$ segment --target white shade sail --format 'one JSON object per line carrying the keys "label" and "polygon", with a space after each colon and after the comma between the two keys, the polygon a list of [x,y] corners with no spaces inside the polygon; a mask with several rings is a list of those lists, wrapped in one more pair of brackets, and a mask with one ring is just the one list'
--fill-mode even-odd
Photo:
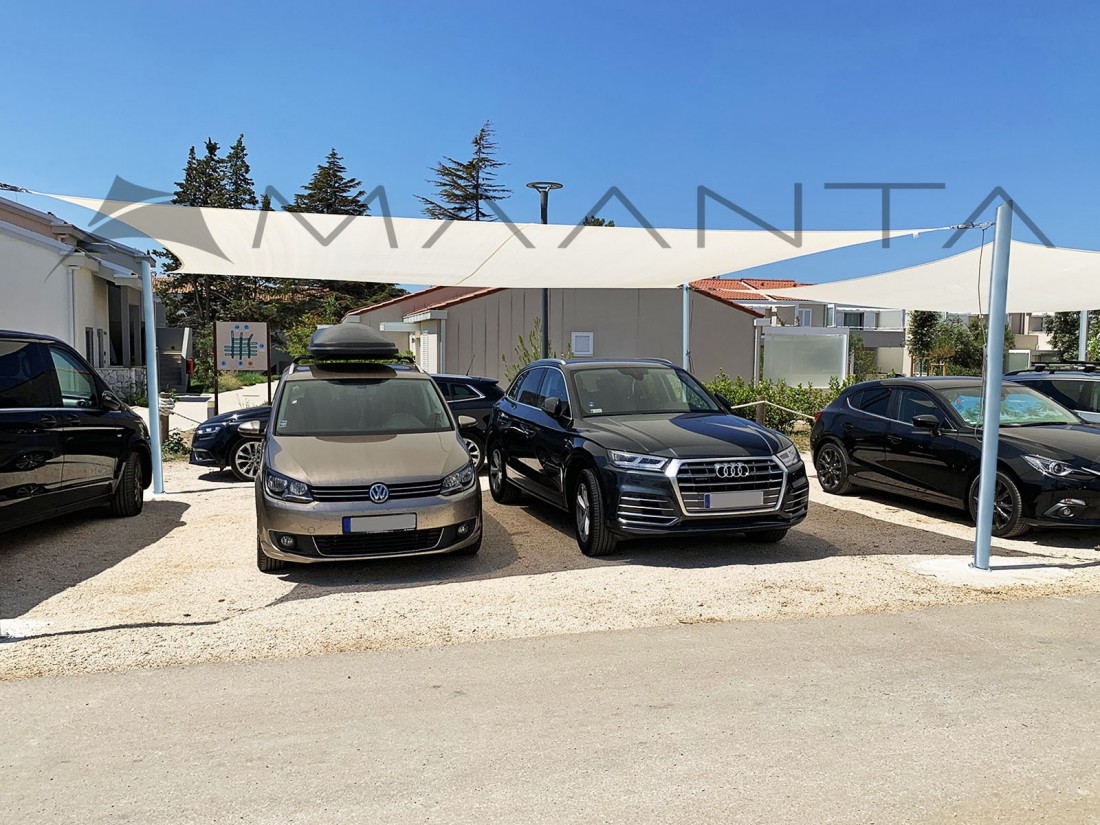
{"label": "white shade sail", "polygon": [[[885,308],[978,314],[988,312],[989,284],[992,265],[992,243],[933,262],[878,275],[788,289],[768,290],[768,294],[800,300]],[[1013,240],[1010,248],[1007,312],[1042,313],[1100,308],[1100,252],[1046,246]]]}
{"label": "white shade sail", "polygon": [[[414,218],[357,217],[192,207],[49,195],[101,213],[155,240],[183,260],[182,273],[484,287],[629,288],[673,287],[694,280],[856,244],[882,240],[882,231],[802,231],[798,245],[776,233],[760,230],[707,230],[702,248],[695,229],[656,229],[625,227],[578,228],[570,225],[508,224],[493,222],[449,222]],[[914,230],[894,230],[889,237],[918,233]]]}

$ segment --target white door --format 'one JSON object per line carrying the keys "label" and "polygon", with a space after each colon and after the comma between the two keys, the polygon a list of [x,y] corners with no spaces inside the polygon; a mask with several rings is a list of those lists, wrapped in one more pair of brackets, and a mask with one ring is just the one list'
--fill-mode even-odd
{"label": "white door", "polygon": [[438,372],[439,356],[439,333],[421,333],[419,339],[418,360],[418,364],[423,371],[430,373]]}

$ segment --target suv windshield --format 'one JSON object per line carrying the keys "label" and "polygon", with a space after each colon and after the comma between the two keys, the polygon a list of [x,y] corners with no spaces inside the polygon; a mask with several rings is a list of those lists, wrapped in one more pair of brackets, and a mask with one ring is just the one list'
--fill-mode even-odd
{"label": "suv windshield", "polygon": [[[1074,414],[1044,395],[1025,387],[1013,387],[1002,390],[1000,426],[1023,426],[1049,424],[1075,424],[1080,422]],[[982,388],[978,386],[942,390],[941,393],[967,424],[977,427],[982,425]]]}
{"label": "suv windshield", "polygon": [[381,435],[448,431],[452,429],[451,419],[432,382],[428,380],[388,378],[356,378],[352,379],[320,379],[289,382],[283,393],[275,421],[276,436]]}
{"label": "suv windshield", "polygon": [[581,414],[585,416],[653,414],[658,413],[721,412],[699,384],[687,374],[667,367],[632,366],[581,369],[573,373]]}

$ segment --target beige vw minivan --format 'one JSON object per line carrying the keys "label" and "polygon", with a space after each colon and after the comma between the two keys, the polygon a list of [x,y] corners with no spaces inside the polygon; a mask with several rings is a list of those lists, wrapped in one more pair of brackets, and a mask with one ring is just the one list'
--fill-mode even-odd
{"label": "beige vw minivan", "polygon": [[293,563],[372,559],[431,554],[477,554],[482,540],[482,502],[477,475],[454,418],[433,380],[411,363],[401,363],[395,346],[371,327],[349,323],[318,330],[311,339],[310,357],[295,363],[281,379],[266,429],[262,462],[256,488],[258,538],[257,561],[260,571],[273,572]]}

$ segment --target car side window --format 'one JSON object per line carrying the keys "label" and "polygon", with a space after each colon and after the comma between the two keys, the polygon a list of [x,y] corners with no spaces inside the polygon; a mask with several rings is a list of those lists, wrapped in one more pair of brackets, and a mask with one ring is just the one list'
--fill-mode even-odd
{"label": "car side window", "polygon": [[15,340],[0,340],[0,409],[40,408],[56,406],[56,392],[44,344]]}
{"label": "car side window", "polygon": [[559,398],[563,405],[563,413],[567,415],[569,404],[568,394],[563,373],[557,369],[551,368],[545,370],[545,375],[537,402],[539,406],[548,398],[554,397]]}
{"label": "car side window", "polygon": [[530,370],[525,376],[518,389],[518,394],[517,399],[518,403],[530,406],[537,407],[539,403],[539,389],[546,369],[541,367]]}
{"label": "car side window", "polygon": [[514,401],[518,401],[518,397],[519,389],[528,373],[526,371],[520,373],[512,382],[506,393],[506,397]]}
{"label": "car side window", "polygon": [[882,417],[887,417],[889,409],[890,391],[889,387],[872,387],[862,391],[857,398],[853,398],[852,405],[861,411]]}
{"label": "car side window", "polygon": [[452,400],[452,387],[450,383],[445,381],[438,381],[437,379],[436,383],[440,391],[444,398],[448,402]]}
{"label": "car side window", "polygon": [[63,349],[51,345],[50,352],[60,387],[63,407],[94,408],[98,401],[95,381],[88,368]]}
{"label": "car side window", "polygon": [[450,391],[449,400],[458,401],[462,401],[475,400],[482,397],[480,393],[467,384],[461,383],[449,384]]}
{"label": "car side window", "polygon": [[1091,399],[1091,395],[1088,391],[1089,382],[1078,380],[1051,380],[1042,383],[1039,389],[1058,403],[1072,410],[1089,409],[1088,403]]}
{"label": "car side window", "polygon": [[929,394],[920,390],[909,388],[901,388],[896,390],[898,398],[897,419],[903,423],[911,425],[913,418],[923,415],[934,415],[942,426],[947,422],[947,417],[941,408]]}

